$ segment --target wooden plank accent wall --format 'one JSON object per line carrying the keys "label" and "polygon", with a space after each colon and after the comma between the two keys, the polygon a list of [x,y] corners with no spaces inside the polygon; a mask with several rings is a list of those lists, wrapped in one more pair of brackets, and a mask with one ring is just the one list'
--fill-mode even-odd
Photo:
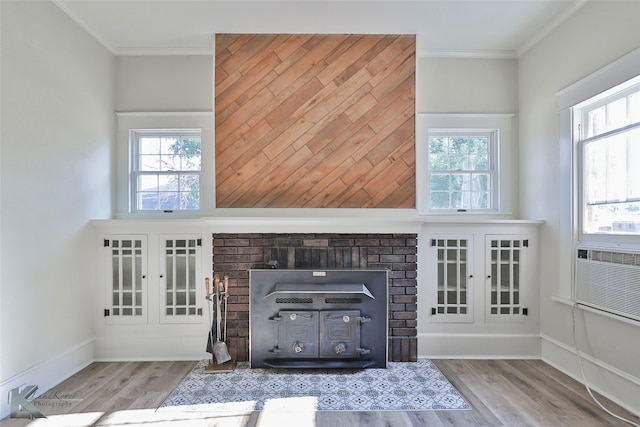
{"label": "wooden plank accent wall", "polygon": [[216,206],[223,208],[261,207],[302,208],[415,208],[415,35],[254,35],[216,34],[215,100],[216,166]]}

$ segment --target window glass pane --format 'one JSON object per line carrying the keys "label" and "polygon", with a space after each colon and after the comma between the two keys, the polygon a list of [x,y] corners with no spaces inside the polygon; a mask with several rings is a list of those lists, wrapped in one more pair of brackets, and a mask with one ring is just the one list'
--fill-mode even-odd
{"label": "window glass pane", "polygon": [[178,206],[179,194],[178,192],[162,192],[158,194],[158,208],[164,210],[172,210]]}
{"label": "window glass pane", "polygon": [[154,192],[139,192],[137,198],[137,203],[138,209],[143,210],[157,210],[159,205],[159,197],[158,193]]}
{"label": "window glass pane", "polygon": [[158,191],[158,175],[138,175],[138,191]]}
{"label": "window glass pane", "polygon": [[616,129],[622,127],[626,125],[628,121],[627,112],[627,101],[626,97],[607,104],[607,130]]}
{"label": "window glass pane", "polygon": [[139,155],[139,171],[160,171],[161,167],[160,156],[156,155]]}
{"label": "window glass pane", "polygon": [[431,195],[431,209],[450,209],[450,192],[436,192],[432,191],[430,197]]}
{"label": "window glass pane", "polygon": [[637,166],[640,162],[640,129],[633,130],[590,142],[584,145],[583,175],[584,183],[584,200],[585,206],[583,231],[589,233],[640,233],[640,170]]}
{"label": "window glass pane", "polygon": [[448,151],[448,138],[444,137],[432,137],[429,141],[429,170],[449,170]]}
{"label": "window glass pane", "polygon": [[161,166],[160,170],[165,171],[181,171],[181,157],[178,155],[165,154],[167,155],[162,155],[161,159],[162,159],[160,166]]}
{"label": "window glass pane", "polygon": [[164,137],[160,139],[161,143],[161,154],[176,154],[179,150],[179,139],[176,137]]}
{"label": "window glass pane", "polygon": [[164,174],[158,176],[158,191],[178,191],[179,187],[180,176],[176,174]]}
{"label": "window glass pane", "polygon": [[[164,135],[144,135],[145,131],[140,131],[137,135],[137,146],[135,168],[134,172],[135,178],[133,191],[136,202],[136,210],[188,210],[199,209],[200,189],[201,151],[201,139],[199,133],[169,131]],[[186,170],[189,174],[181,174]],[[158,134],[162,131],[153,131]]]}
{"label": "window glass pane", "polygon": [[443,190],[448,191],[450,188],[450,174],[443,175],[445,174],[434,174],[431,178],[431,189],[435,191],[439,191]]}
{"label": "window glass pane", "polygon": [[181,170],[186,171],[199,171],[201,168],[201,156],[182,156],[181,161]]}
{"label": "window glass pane", "polygon": [[[491,189],[492,174],[491,149],[493,132],[482,133],[457,131],[447,135],[430,135],[428,142],[429,150],[430,192],[430,209],[491,209],[492,196]],[[441,171],[452,171],[447,175]],[[473,171],[482,172],[477,174]]]}
{"label": "window glass pane", "polygon": [[489,207],[490,193],[488,192],[476,192],[471,200],[471,207],[474,209],[486,209]]}
{"label": "window glass pane", "polygon": [[142,155],[147,155],[151,154],[156,155],[160,154],[160,139],[156,137],[141,137],[139,140],[139,153]]}

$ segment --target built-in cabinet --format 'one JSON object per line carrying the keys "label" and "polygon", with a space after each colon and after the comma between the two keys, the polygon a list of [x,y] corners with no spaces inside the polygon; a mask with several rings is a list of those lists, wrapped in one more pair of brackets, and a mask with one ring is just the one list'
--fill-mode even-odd
{"label": "built-in cabinet", "polygon": [[95,351],[97,360],[156,360],[161,359],[178,360],[199,359],[207,357],[206,348],[208,333],[212,318],[205,295],[205,277],[211,277],[211,239],[203,238],[203,233],[169,229],[165,231],[148,227],[119,227],[119,222],[115,221],[96,231],[96,289],[95,310],[96,340]]}
{"label": "built-in cabinet", "polygon": [[205,295],[204,278],[211,277],[213,246],[212,233],[258,231],[268,228],[272,232],[303,232],[312,228],[321,232],[413,232],[418,234],[417,274],[417,295],[399,294],[404,288],[389,289],[403,301],[417,301],[417,318],[406,321],[417,326],[418,357],[540,357],[540,308],[538,261],[540,222],[511,220],[440,221],[423,219],[401,220],[384,219],[373,222],[344,220],[344,225],[332,218],[306,220],[213,218],[200,220],[170,221],[115,220],[95,222],[96,262],[95,298],[96,360],[184,360],[208,357],[206,345],[211,325],[211,315]]}
{"label": "built-in cabinet", "polygon": [[[520,322],[528,313],[526,299],[531,287],[535,285],[526,274],[527,264],[531,262],[528,251],[529,239],[527,235],[484,235],[483,243],[474,246],[474,235],[452,234],[434,234],[429,240],[428,264],[433,267],[426,286],[435,293],[434,303],[431,308],[432,322],[475,322],[474,311],[488,322]],[[485,299],[474,299],[475,292],[485,295]],[[478,272],[474,267],[474,261],[483,260],[479,264]]]}
{"label": "built-in cabinet", "polygon": [[[201,253],[202,239],[196,235],[170,235],[162,234],[157,236],[157,245],[149,248],[147,242],[147,235],[112,235],[104,238],[105,258],[105,285],[106,297],[104,315],[106,324],[144,324],[148,322],[149,305],[157,304],[153,311],[158,313],[157,321],[161,323],[201,323],[202,304],[199,298],[202,294],[200,283],[201,271]],[[149,272],[148,261],[150,257],[158,257],[157,267]],[[149,281],[159,299],[148,298],[148,285]]]}
{"label": "built-in cabinet", "polygon": [[419,355],[429,357],[536,357],[539,351],[538,229],[541,222],[504,220],[505,221],[441,222],[425,223],[422,233],[418,236],[418,337]]}

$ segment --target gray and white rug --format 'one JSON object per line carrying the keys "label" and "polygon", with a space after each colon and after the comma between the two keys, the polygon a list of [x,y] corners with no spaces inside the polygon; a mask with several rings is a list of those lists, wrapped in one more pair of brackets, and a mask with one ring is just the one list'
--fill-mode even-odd
{"label": "gray and white rug", "polygon": [[470,405],[429,359],[416,362],[389,362],[387,369],[344,370],[340,369],[327,370],[277,369],[250,369],[247,363],[239,363],[235,370],[229,373],[206,373],[207,360],[199,362],[161,406],[159,410],[166,408],[201,411],[257,411],[261,410],[300,411],[310,410],[321,411],[391,411],[395,410],[414,411],[471,409]]}

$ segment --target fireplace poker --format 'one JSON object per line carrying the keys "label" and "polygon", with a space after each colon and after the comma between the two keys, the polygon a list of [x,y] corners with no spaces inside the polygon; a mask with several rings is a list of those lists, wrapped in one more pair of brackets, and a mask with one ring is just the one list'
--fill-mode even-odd
{"label": "fireplace poker", "polygon": [[213,337],[212,314],[212,308],[211,301],[212,295],[210,292],[210,282],[208,276],[205,280],[205,288],[206,292],[205,297],[207,299],[208,313],[209,335],[209,339],[212,351],[212,358],[211,362],[213,363],[213,346],[214,342]]}
{"label": "fireplace poker", "polygon": [[227,336],[227,316],[228,296],[229,276],[225,274],[224,279],[224,291],[223,295],[224,299],[224,329],[223,342],[227,343],[226,342]]}
{"label": "fireplace poker", "polygon": [[213,345],[213,353],[215,356],[217,364],[222,364],[231,360],[227,347],[225,342],[221,341],[221,311],[222,293],[220,287],[220,280],[219,275],[216,274],[214,277],[214,285],[216,290],[215,294],[216,300],[216,308],[217,332],[216,341]]}

